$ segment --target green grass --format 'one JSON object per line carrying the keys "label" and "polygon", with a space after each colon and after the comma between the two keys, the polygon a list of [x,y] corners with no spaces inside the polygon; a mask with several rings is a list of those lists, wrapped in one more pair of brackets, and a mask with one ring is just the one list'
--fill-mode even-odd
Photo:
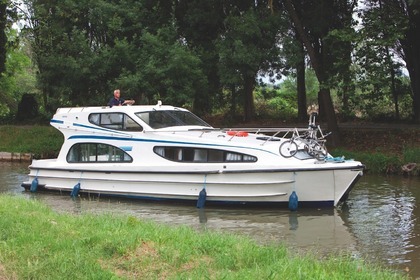
{"label": "green grass", "polygon": [[331,152],[337,156],[343,156],[347,159],[356,159],[362,162],[366,167],[369,173],[381,174],[386,173],[391,170],[397,170],[402,164],[401,160],[397,157],[380,153],[364,152],[365,151],[357,152],[353,152],[347,151],[343,149],[336,149]]}
{"label": "green grass", "polygon": [[25,153],[29,153],[33,154],[35,158],[49,157],[57,155],[60,149],[64,139],[62,134],[56,128],[49,126],[23,126],[8,125],[4,126],[0,126],[0,151],[6,152]]}
{"label": "green grass", "polygon": [[188,227],[171,227],[137,219],[131,216],[117,216],[110,214],[87,214],[77,215],[58,213],[37,201],[6,195],[0,195],[0,279],[382,279],[405,279],[401,274],[369,265],[346,256],[332,256],[321,259],[312,254],[300,255],[290,253],[285,247],[277,245],[263,246],[248,238],[211,232],[199,233]]}
{"label": "green grass", "polygon": [[336,156],[343,156],[347,159],[355,159],[361,162],[366,166],[367,172],[374,174],[402,174],[402,166],[408,163],[416,163],[419,165],[410,175],[420,175],[420,148],[405,148],[402,154],[395,155],[393,154],[385,154],[378,152],[365,152],[367,151],[354,152],[348,151],[344,149],[335,149],[331,152]]}
{"label": "green grass", "polygon": [[420,165],[420,147],[416,147],[418,148],[408,148],[404,149],[403,154],[404,161],[408,163],[412,162],[415,163],[419,163]]}

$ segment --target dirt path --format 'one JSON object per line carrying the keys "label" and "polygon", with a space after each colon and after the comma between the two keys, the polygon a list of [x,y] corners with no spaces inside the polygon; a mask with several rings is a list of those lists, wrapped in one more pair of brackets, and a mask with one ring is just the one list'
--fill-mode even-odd
{"label": "dirt path", "polygon": [[378,125],[374,125],[342,126],[339,127],[341,135],[342,146],[349,150],[360,151],[381,152],[387,154],[398,154],[403,152],[404,148],[420,148],[420,126],[406,125]]}

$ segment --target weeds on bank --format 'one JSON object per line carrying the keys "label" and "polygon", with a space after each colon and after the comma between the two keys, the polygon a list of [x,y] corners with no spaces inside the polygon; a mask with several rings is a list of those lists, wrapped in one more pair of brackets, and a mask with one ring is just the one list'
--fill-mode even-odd
{"label": "weeds on bank", "polygon": [[343,156],[347,159],[355,159],[361,162],[365,165],[368,172],[376,174],[404,174],[402,166],[409,163],[416,163],[417,167],[408,175],[420,175],[420,148],[405,148],[401,155],[389,155],[378,152],[360,152],[348,151],[344,149],[336,149],[331,152],[337,156]]}
{"label": "weeds on bank", "polygon": [[191,228],[166,226],[128,216],[115,216],[111,214],[88,214],[76,215],[56,213],[38,201],[0,194],[0,279],[382,279],[404,279],[400,274],[387,270],[382,270],[346,256],[333,256],[319,260],[313,255],[300,256],[291,253],[283,246],[261,246],[249,239],[231,235],[218,234],[213,232],[197,233]]}
{"label": "weeds on bank", "polygon": [[23,126],[8,125],[4,126],[0,126],[0,151],[22,153],[29,153],[33,154],[35,158],[52,157],[57,156],[63,142],[63,135],[56,128],[49,126]]}
{"label": "weeds on bank", "polygon": [[333,154],[343,156],[347,159],[356,159],[361,162],[365,165],[368,172],[371,173],[381,174],[400,169],[402,163],[400,159],[394,156],[391,156],[380,153],[364,152],[359,152],[347,151],[343,149],[337,149],[333,150]]}
{"label": "weeds on bank", "polygon": [[403,154],[404,162],[409,162],[418,163],[420,166],[420,147],[416,148],[412,148],[404,149]]}

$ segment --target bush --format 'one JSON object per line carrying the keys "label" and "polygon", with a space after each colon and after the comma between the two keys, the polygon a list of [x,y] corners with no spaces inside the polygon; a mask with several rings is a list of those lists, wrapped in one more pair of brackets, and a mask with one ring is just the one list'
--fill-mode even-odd
{"label": "bush", "polygon": [[335,149],[331,152],[337,156],[343,156],[347,159],[355,159],[363,163],[366,167],[366,171],[370,173],[381,174],[401,174],[401,167],[404,163],[404,161],[398,157],[394,155],[386,155],[382,153],[360,152],[355,152],[347,151],[343,149]]}
{"label": "bush", "polygon": [[408,148],[404,149],[403,154],[403,156],[404,162],[409,163],[416,163],[420,164],[420,147],[416,147],[418,148]]}

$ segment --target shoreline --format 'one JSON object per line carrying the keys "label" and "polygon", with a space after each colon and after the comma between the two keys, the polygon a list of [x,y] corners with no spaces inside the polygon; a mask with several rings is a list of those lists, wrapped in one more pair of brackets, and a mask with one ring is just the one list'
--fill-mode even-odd
{"label": "shoreline", "polygon": [[0,162],[31,162],[33,158],[33,154],[29,153],[22,153],[4,152],[0,152]]}

